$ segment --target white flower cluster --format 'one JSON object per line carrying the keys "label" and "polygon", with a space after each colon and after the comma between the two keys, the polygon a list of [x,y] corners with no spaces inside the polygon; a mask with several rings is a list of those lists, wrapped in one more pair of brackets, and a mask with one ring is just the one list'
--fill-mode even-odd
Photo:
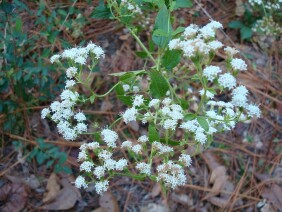
{"label": "white flower cluster", "polygon": [[[83,122],[87,120],[86,119],[85,115],[81,112],[77,112],[73,111],[73,109],[79,97],[79,93],[69,90],[64,90],[60,96],[62,101],[57,101],[53,102],[50,106],[50,108],[46,108],[42,110],[41,115],[42,120],[43,119],[47,117],[45,116],[50,116],[53,121],[57,123],[58,132],[63,135],[63,137],[67,140],[74,140],[82,133],[87,131],[87,126],[88,125]],[[74,126],[73,124],[74,120],[76,120],[76,124]]]}
{"label": "white flower cluster", "polygon": [[217,29],[222,28],[222,26],[219,22],[215,21],[211,21],[210,23],[201,28],[195,24],[191,24],[191,25],[187,27],[183,33],[181,38],[173,39],[169,42],[169,48],[170,50],[175,49],[179,49],[183,51],[184,56],[191,57],[195,56],[198,54],[205,55],[209,55],[209,53],[218,49],[222,47],[223,45],[220,41],[214,40],[212,39],[216,36],[215,35]]}
{"label": "white flower cluster", "polygon": [[157,181],[159,182],[161,181],[165,183],[165,185],[173,189],[174,189],[178,186],[184,185],[186,182],[186,176],[184,172],[184,170],[181,165],[176,164],[172,161],[168,161],[167,163],[164,163],[158,166],[157,169],[158,174],[157,177]]}
{"label": "white flower cluster", "polygon": [[[88,176],[92,172],[96,179],[95,185],[96,193],[101,194],[106,191],[107,191],[109,184],[108,180],[105,180],[108,171],[123,171],[128,165],[128,161],[124,158],[117,160],[112,159],[113,153],[107,150],[100,148],[99,142],[92,142],[81,145],[79,154],[78,155],[78,161],[81,161],[80,170],[82,172],[88,172]],[[104,129],[101,134],[102,134],[103,140],[107,143],[109,147],[113,147],[113,143],[117,140],[117,135],[115,132],[108,129]],[[88,184],[83,176],[78,176],[75,182],[75,186],[79,188],[87,188]],[[89,155],[89,151],[93,151],[97,154],[100,164],[98,165],[94,164],[92,160],[90,159]]]}
{"label": "white flower cluster", "polygon": [[249,0],[248,2],[253,6],[260,5],[258,6],[263,6],[267,9],[270,10],[279,10],[281,7],[281,5],[280,5],[282,2],[281,0],[278,0],[275,4],[274,2],[266,1],[263,5],[263,0]]}
{"label": "white flower cluster", "polygon": [[[75,112],[74,108],[76,104],[79,99],[79,94],[71,89],[77,84],[76,77],[78,74],[78,69],[72,65],[71,67],[67,68],[66,73],[67,78],[65,88],[60,95],[61,101],[56,101],[51,104],[50,108],[46,108],[42,110],[41,115],[42,120],[48,116],[57,124],[58,132],[63,135],[66,140],[74,140],[82,133],[87,131],[87,124],[85,123],[86,119],[85,115],[81,112]],[[72,63],[76,63],[79,65],[85,65],[87,61],[88,56],[97,59],[104,57],[104,52],[101,47],[98,46],[91,42],[85,47],[78,47],[64,50],[62,54],[56,54],[51,57],[50,60],[51,63],[60,62],[60,59],[66,59]]]}
{"label": "white flower cluster", "polygon": [[126,6],[128,10],[134,13],[141,14],[142,14],[142,11],[138,5],[132,1],[128,0],[121,0],[121,5],[122,5]]}

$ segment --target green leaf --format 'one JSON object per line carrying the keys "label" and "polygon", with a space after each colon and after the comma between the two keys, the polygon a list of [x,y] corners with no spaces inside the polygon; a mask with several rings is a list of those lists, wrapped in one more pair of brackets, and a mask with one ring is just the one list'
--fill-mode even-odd
{"label": "green leaf", "polygon": [[190,0],[176,0],[175,4],[174,9],[175,10],[179,8],[191,8],[193,6],[193,2]]}
{"label": "green leaf", "polygon": [[39,151],[38,152],[36,155],[36,159],[39,165],[42,165],[43,164],[45,160],[49,158],[49,156],[44,153],[45,152]]}
{"label": "green leaf", "polygon": [[23,25],[22,21],[20,17],[19,16],[16,20],[15,29],[15,31],[20,32],[22,31],[22,25]]}
{"label": "green leaf", "polygon": [[159,133],[158,132],[155,125],[152,123],[149,124],[148,134],[149,142],[152,143],[155,141],[160,141]]}
{"label": "green leaf", "polygon": [[233,21],[232,21],[227,25],[231,28],[236,29],[244,27],[244,25],[241,21],[237,20]]}
{"label": "green leaf", "polygon": [[54,162],[54,160],[49,160],[46,164],[47,169],[48,168],[51,167]]}
{"label": "green leaf", "polygon": [[177,50],[167,50],[164,55],[161,62],[162,62],[162,67],[163,65],[166,69],[170,70],[174,68],[174,67],[178,65],[181,59],[181,51]]}
{"label": "green leaf", "polygon": [[193,113],[189,113],[185,115],[184,116],[184,120],[187,121],[193,120],[195,118],[195,114]]}
{"label": "green leaf", "polygon": [[125,96],[125,93],[123,89],[122,85],[118,84],[120,85],[116,86],[115,90],[117,94],[117,98],[126,105],[131,106],[132,106],[132,102],[133,102],[132,98],[129,96]]}
{"label": "green leaf", "polygon": [[171,34],[174,36],[180,33],[184,32],[185,28],[183,27],[179,27]]}
{"label": "green leaf", "polygon": [[93,104],[95,100],[95,95],[92,95],[90,98],[90,103]]}
{"label": "green leaf", "polygon": [[110,9],[103,5],[100,5],[95,8],[91,17],[95,19],[110,19],[112,16]]}
{"label": "green leaf", "polygon": [[170,35],[166,34],[168,33],[161,29],[156,29],[155,31],[154,29],[153,36],[160,36],[167,37]]}
{"label": "green leaf", "polygon": [[148,57],[148,54],[146,52],[142,51],[138,51],[134,53],[138,56],[138,57],[143,58],[143,59]]}
{"label": "green leaf", "polygon": [[178,146],[180,142],[171,140],[169,139],[167,142],[165,138],[162,138],[161,137],[160,142],[166,145],[174,146]]}
{"label": "green leaf", "polygon": [[242,40],[249,39],[252,37],[252,29],[248,27],[245,26],[241,28],[240,31],[241,38]]}
{"label": "green leaf", "polygon": [[167,83],[166,79],[162,76],[161,72],[157,71],[151,71],[149,73],[151,80],[150,86],[150,90],[153,96],[156,98],[164,97],[169,89],[169,85]]}
{"label": "green leaf", "polygon": [[171,24],[170,18],[170,14],[166,6],[164,4],[160,10],[157,15],[155,23],[154,31],[159,30],[158,32],[164,32],[161,34],[165,34],[165,36],[163,35],[153,35],[152,38],[155,44],[162,48],[166,47],[169,41],[172,37],[172,32],[173,30]]}
{"label": "green leaf", "polygon": [[206,118],[198,116],[197,119],[198,122],[202,128],[206,131],[210,130],[209,129],[209,125],[207,121],[206,122]]}

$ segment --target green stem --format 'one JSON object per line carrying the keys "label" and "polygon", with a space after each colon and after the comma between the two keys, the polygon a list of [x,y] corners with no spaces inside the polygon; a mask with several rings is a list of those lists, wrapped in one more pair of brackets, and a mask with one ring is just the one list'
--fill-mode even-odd
{"label": "green stem", "polygon": [[158,64],[154,57],[152,55],[149,51],[144,45],[137,35],[135,33],[133,29],[132,31],[132,29],[128,27],[128,29],[133,37],[135,38],[137,42],[146,53],[155,64]]}
{"label": "green stem", "polygon": [[112,87],[109,91],[104,94],[98,95],[97,93],[95,96],[100,98],[103,97],[107,96],[110,92],[114,90],[121,82],[120,80],[119,82]]}

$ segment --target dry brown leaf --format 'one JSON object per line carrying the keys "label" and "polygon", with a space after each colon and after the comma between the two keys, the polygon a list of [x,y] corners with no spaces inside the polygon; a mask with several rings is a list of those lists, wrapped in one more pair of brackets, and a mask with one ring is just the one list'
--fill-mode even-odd
{"label": "dry brown leaf", "polygon": [[159,183],[155,183],[152,189],[151,196],[154,197],[158,196],[161,192],[161,187]]}
{"label": "dry brown leaf", "polygon": [[1,207],[1,211],[6,212],[16,212],[21,211],[24,207],[26,203],[28,194],[27,196],[27,194],[24,185],[20,184],[12,183],[14,184],[7,184],[0,188],[0,201],[3,201],[4,203]]}
{"label": "dry brown leaf", "polygon": [[282,209],[282,188],[276,184],[274,184],[270,187],[272,188],[264,188],[262,192],[262,197],[268,200],[273,204],[273,206],[277,208],[278,209]]}
{"label": "dry brown leaf", "polygon": [[58,182],[58,178],[56,174],[54,173],[52,173],[49,178],[47,184],[46,188],[48,192],[44,194],[43,203],[46,203],[51,201],[55,199],[60,189],[60,184]]}
{"label": "dry brown leaf", "polygon": [[40,186],[40,182],[39,181],[35,175],[31,175],[27,177],[23,177],[22,175],[14,174],[16,175],[11,175],[5,174],[5,177],[8,179],[12,182],[18,184],[24,184],[32,189],[35,189],[39,187]]}
{"label": "dry brown leaf", "polygon": [[92,211],[93,212],[108,212],[106,211],[101,207],[98,208]]}
{"label": "dry brown leaf", "polygon": [[140,211],[143,212],[169,212],[169,209],[163,205],[161,205],[153,203],[149,203],[147,206],[143,207],[140,208]]}
{"label": "dry brown leaf", "polygon": [[226,168],[223,166],[219,166],[217,167],[213,170],[212,171],[210,179],[210,183],[214,183],[218,177],[225,176],[226,176]]}
{"label": "dry brown leaf", "polygon": [[236,0],[236,7],[235,12],[237,16],[243,16],[245,12],[245,8],[244,4],[242,0]]}
{"label": "dry brown leaf", "polygon": [[102,193],[104,194],[100,196],[99,203],[101,207],[104,210],[102,211],[109,212],[117,212],[119,211],[119,207],[117,201],[115,197],[111,192],[107,191],[108,192]]}
{"label": "dry brown leaf", "polygon": [[75,205],[76,201],[81,199],[81,197],[80,193],[78,189],[72,185],[70,183],[67,179],[64,178],[60,180],[63,187],[57,194],[53,202],[42,206],[41,209],[46,210],[67,210],[71,208]]}
{"label": "dry brown leaf", "polygon": [[106,100],[102,102],[100,109],[102,111],[108,111],[112,109],[113,107],[113,105],[110,101]]}

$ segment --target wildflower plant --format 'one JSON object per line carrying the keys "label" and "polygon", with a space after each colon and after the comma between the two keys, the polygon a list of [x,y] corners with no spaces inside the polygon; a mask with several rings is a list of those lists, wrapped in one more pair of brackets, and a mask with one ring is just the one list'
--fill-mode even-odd
{"label": "wildflower plant", "polygon": [[[54,102],[47,108],[42,111],[42,118],[50,117],[57,125],[58,131],[67,140],[75,140],[82,134],[92,135],[94,141],[81,145],[77,160],[81,163],[80,168],[81,175],[76,178],[75,185],[79,188],[86,188],[93,183],[97,193],[101,194],[107,190],[110,184],[110,180],[116,176],[127,176],[139,180],[143,180],[147,178],[160,183],[164,191],[184,185],[186,181],[185,174],[192,162],[191,156],[197,154],[202,146],[208,148],[211,144],[215,133],[232,130],[239,121],[245,121],[254,117],[260,117],[261,113],[259,107],[248,100],[249,90],[236,79],[239,72],[247,71],[247,64],[237,56],[239,51],[231,47],[225,45],[216,39],[216,31],[224,27],[219,22],[212,20],[204,26],[199,26],[192,24],[185,28],[181,26],[174,31],[171,21],[171,14],[177,6],[176,1],[124,1],[118,2],[110,0],[107,7],[111,12],[111,17],[119,21],[125,25],[141,47],[146,55],[146,65],[143,70],[139,70],[110,74],[120,79],[109,91],[102,95],[95,93],[81,77],[83,69],[87,68],[91,71],[98,62],[105,54],[101,48],[92,42],[83,47],[77,47],[65,50],[61,53],[55,55],[50,59],[52,63],[67,64],[66,71],[66,84],[59,101]],[[87,124],[87,117],[81,109],[81,104],[88,102],[93,103],[99,98],[103,98],[115,90],[118,98],[127,105],[126,109],[120,112],[120,117],[108,126],[100,126],[100,130],[91,131]],[[142,8],[149,5],[159,9],[156,20],[151,43],[154,47],[148,49],[138,36],[136,28],[133,23],[133,15],[142,13]],[[121,120],[126,125],[135,120],[149,130],[147,134],[140,134],[137,139],[123,139],[119,132],[115,131],[115,124]],[[218,50],[222,50],[226,53],[225,67],[219,67],[212,63]],[[91,94],[87,96],[77,93],[76,84],[81,84],[88,88]],[[144,88],[138,87],[136,83],[140,79],[148,81],[149,86]],[[199,93],[200,100],[194,100],[191,92],[192,88]],[[191,155],[186,154],[186,149],[191,146],[195,147],[195,153]],[[223,101],[218,97],[224,93],[229,101]],[[197,91],[195,86],[190,86],[196,83],[201,88]],[[120,152],[126,152],[125,157],[120,157]],[[185,65],[180,62],[182,57],[186,61]],[[196,108],[191,107],[192,103],[198,103]],[[177,135],[177,132],[182,132],[182,136]]]}

